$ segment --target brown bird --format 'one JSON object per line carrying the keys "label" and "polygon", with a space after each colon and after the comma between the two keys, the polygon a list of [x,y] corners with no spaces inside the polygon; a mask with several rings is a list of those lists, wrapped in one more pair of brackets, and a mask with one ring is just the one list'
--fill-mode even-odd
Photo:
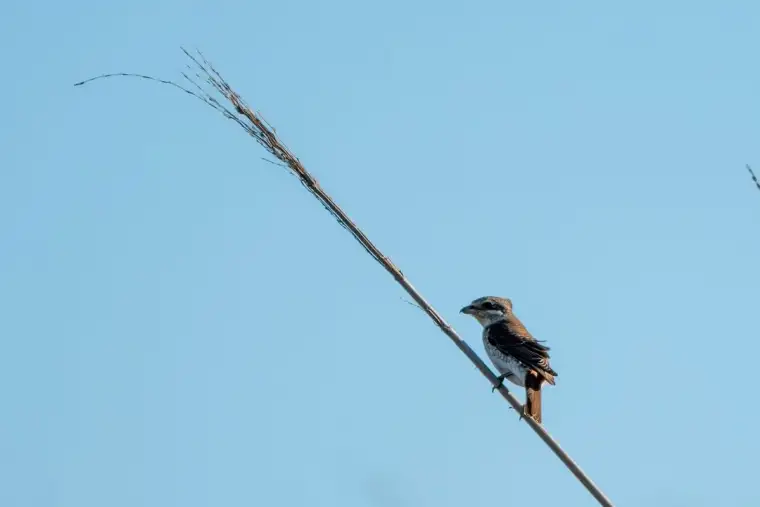
{"label": "brown bird", "polygon": [[550,366],[548,352],[550,348],[537,341],[528,331],[512,311],[511,299],[489,296],[474,300],[471,304],[461,309],[461,312],[473,316],[483,327],[483,340],[485,349],[490,359],[501,375],[499,376],[500,384],[494,390],[500,386],[504,379],[526,389],[526,401],[524,407],[524,413],[540,423],[542,422],[541,388],[544,382],[554,385],[557,374]]}

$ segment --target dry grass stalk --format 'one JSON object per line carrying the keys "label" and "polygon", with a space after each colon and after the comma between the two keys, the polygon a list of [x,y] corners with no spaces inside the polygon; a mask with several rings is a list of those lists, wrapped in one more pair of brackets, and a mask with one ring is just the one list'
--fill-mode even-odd
{"label": "dry grass stalk", "polygon": [[[194,65],[192,78],[185,73],[182,74],[194,89],[188,89],[174,82],[143,75],[122,73],[101,75],[75,84],[79,86],[93,80],[118,76],[137,77],[173,86],[199,99],[239,125],[274,157],[279,160],[278,164],[292,172],[332,215],[362,246],[373,258],[385,268],[417,304],[469,359],[494,387],[500,385],[497,377],[483,361],[432,306],[424,299],[403,274],[368,238],[349,217],[320,186],[316,180],[278,137],[274,128],[248,106],[199,51],[196,56],[183,49],[182,50]],[[539,437],[540,437],[601,505],[612,507],[612,503],[605,495],[548,433],[544,427],[529,417],[523,419]],[[498,390],[507,402],[521,414],[523,407],[505,386],[501,385]],[[203,88],[202,83],[208,85],[231,104],[232,108],[225,106],[210,92]]]}

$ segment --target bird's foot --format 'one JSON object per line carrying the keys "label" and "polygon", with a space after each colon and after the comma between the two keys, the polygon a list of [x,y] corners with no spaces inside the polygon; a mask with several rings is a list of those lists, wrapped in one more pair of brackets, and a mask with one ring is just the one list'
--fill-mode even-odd
{"label": "bird's foot", "polygon": [[492,387],[492,393],[503,386],[503,383],[506,377],[506,375],[500,375],[496,378],[499,382],[498,384]]}

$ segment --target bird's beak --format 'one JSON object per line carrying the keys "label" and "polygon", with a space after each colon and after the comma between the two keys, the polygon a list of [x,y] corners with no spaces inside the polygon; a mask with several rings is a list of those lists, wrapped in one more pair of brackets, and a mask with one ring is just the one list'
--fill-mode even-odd
{"label": "bird's beak", "polygon": [[463,307],[460,311],[460,313],[466,314],[470,315],[474,313],[475,309],[472,305],[470,305]]}

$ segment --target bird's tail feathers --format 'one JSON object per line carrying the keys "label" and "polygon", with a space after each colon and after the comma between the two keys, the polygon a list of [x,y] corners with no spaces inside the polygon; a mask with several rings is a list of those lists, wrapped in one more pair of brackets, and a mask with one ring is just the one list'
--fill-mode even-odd
{"label": "bird's tail feathers", "polygon": [[526,390],[525,413],[541,425],[542,422],[542,409],[541,390],[542,378],[537,375],[535,375],[528,373],[526,380]]}

